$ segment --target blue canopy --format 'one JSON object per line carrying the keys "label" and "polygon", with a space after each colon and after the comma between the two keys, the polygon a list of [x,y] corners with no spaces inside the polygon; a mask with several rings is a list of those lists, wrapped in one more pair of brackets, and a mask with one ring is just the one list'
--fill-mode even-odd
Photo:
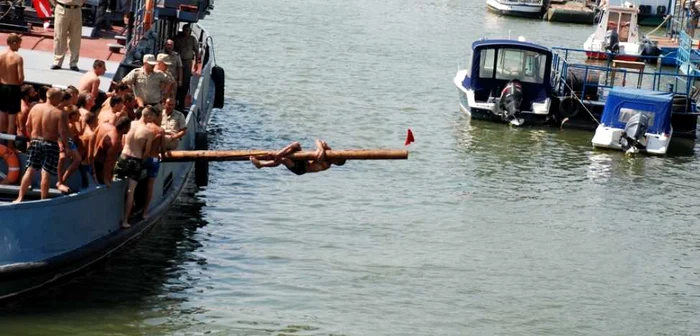
{"label": "blue canopy", "polygon": [[619,87],[615,87],[610,90],[604,109],[601,122],[605,125],[611,127],[624,129],[627,121],[630,117],[638,113],[642,113],[648,116],[650,120],[648,130],[649,133],[670,133],[671,125],[671,118],[673,103],[673,93],[648,90]]}

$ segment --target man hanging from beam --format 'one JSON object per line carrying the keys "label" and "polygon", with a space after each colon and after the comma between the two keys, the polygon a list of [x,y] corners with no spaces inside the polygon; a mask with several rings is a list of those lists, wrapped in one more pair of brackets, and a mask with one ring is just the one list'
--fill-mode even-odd
{"label": "man hanging from beam", "polygon": [[323,171],[329,169],[333,163],[338,166],[344,165],[346,160],[342,159],[327,159],[325,151],[331,149],[325,141],[317,140],[315,142],[317,147],[316,154],[316,158],[312,160],[295,160],[286,157],[289,155],[302,150],[301,146],[298,142],[294,142],[276,153],[269,153],[273,160],[260,160],[253,156],[250,156],[250,161],[259,169],[265,167],[276,167],[283,164],[291,171],[297,175],[302,175],[306,173],[311,173]]}

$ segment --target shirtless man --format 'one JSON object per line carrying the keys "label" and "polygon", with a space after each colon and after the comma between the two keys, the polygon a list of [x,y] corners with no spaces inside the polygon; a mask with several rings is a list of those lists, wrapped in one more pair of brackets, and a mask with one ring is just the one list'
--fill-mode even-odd
{"label": "shirtless man", "polygon": [[85,92],[81,92],[78,96],[77,102],[76,104],[79,109],[80,117],[80,132],[82,133],[86,126],[86,121],[85,119],[87,114],[92,112],[91,110],[95,104],[94,99],[90,93]]}
{"label": "shirtless man", "polygon": [[107,99],[102,103],[101,108],[104,108],[109,106],[109,102],[111,98],[111,97],[118,96],[124,98],[125,93],[130,93],[131,91],[130,87],[126,84],[122,83],[116,83],[115,85],[114,91],[107,93]]}
{"label": "shirtless man", "polygon": [[[23,58],[17,52],[21,46],[22,40],[18,34],[12,33],[7,36],[7,42],[8,48],[0,54],[0,133],[15,134],[16,116],[21,110],[21,86],[24,82]],[[8,141],[8,146],[14,149],[14,141]]]}
{"label": "shirtless man", "polygon": [[143,122],[135,122],[125,137],[124,142],[124,147],[118,160],[115,169],[115,175],[120,178],[127,179],[128,183],[126,194],[126,198],[125,211],[121,227],[126,229],[130,227],[128,221],[133,207],[134,197],[134,192],[140,179],[143,168],[143,159],[150,153],[154,136],[145,123],[153,122],[155,115],[148,110],[144,109],[141,120]]}
{"label": "shirtless man", "polygon": [[30,135],[31,141],[29,147],[25,174],[22,179],[18,196],[14,203],[21,202],[32,181],[35,170],[41,170],[41,199],[46,199],[48,195],[50,179],[50,175],[57,175],[56,167],[58,162],[59,152],[58,141],[68,143],[68,131],[66,125],[65,114],[56,107],[60,101],[62,96],[61,89],[53,88],[47,92],[47,103],[38,104],[32,108],[29,114],[27,124],[27,130]]}
{"label": "shirtless man", "polygon": [[109,123],[114,124],[117,118],[117,114],[121,114],[124,106],[122,102],[122,98],[114,96],[110,100],[110,104],[108,109],[103,109],[99,112],[98,117],[98,124],[105,123]]}
{"label": "shirtless man", "polygon": [[160,160],[159,155],[164,151],[163,140],[165,134],[164,130],[157,124],[157,115],[155,109],[150,106],[146,106],[141,112],[143,120],[151,119],[152,121],[146,123],[147,128],[153,133],[153,140],[150,152],[147,153],[143,166],[147,171],[147,192],[143,215],[144,219],[148,218],[148,212],[153,193],[154,183],[160,168]]}
{"label": "shirtless man", "polygon": [[323,171],[329,169],[332,164],[340,166],[344,165],[346,160],[340,159],[331,160],[326,158],[325,151],[331,149],[325,141],[316,140],[317,152],[315,160],[295,160],[285,157],[288,155],[301,150],[301,145],[297,142],[292,143],[276,153],[270,153],[274,160],[264,161],[259,160],[253,156],[250,156],[250,161],[259,169],[265,167],[276,167],[283,163],[290,171],[298,175]]}
{"label": "shirtless man", "polygon": [[[58,180],[55,187],[63,193],[70,193],[71,189],[65,183],[68,179],[79,167],[82,159],[79,153],[79,145],[81,145],[79,137],[80,133],[78,131],[80,119],[80,115],[77,106],[73,105],[69,105],[65,107],[64,113],[66,116],[68,132],[68,144],[62,148],[59,158],[57,170],[58,170]],[[71,164],[63,173],[63,167],[64,163],[67,158],[71,158]]]}
{"label": "shirtless man", "polygon": [[118,156],[122,149],[122,137],[129,131],[131,122],[128,118],[124,117],[117,120],[116,125],[105,123],[99,124],[95,130],[95,134],[90,138],[89,145],[89,159],[92,165],[92,170],[95,175],[95,180],[99,183],[111,187],[114,168]]}
{"label": "shirtless man", "polygon": [[104,75],[106,71],[106,66],[104,61],[100,60],[95,60],[93,63],[93,69],[85,74],[81,79],[78,86],[78,90],[81,92],[86,92],[90,93],[93,97],[97,97],[99,93],[100,80],[100,76]]}
{"label": "shirtless man", "polygon": [[34,90],[33,86],[29,84],[26,84],[21,86],[21,107],[20,112],[17,116],[17,134],[24,136],[28,138],[30,136],[26,131],[26,123],[30,109],[35,105],[34,99],[36,95],[36,91]]}
{"label": "shirtless man", "polygon": [[135,117],[134,111],[137,106],[136,99],[132,92],[128,92],[124,94],[122,104],[123,102],[123,107],[121,112],[116,113],[117,118],[123,116],[128,116],[131,120],[135,120],[140,119]]}
{"label": "shirtless man", "polygon": [[81,174],[82,188],[86,188],[90,185],[89,178],[95,175],[93,171],[89,156],[89,146],[90,140],[94,135],[98,124],[96,115],[93,113],[88,111],[86,115],[81,117],[81,122],[85,121],[85,126],[80,137],[80,142],[83,146],[79,146],[79,153],[83,160],[79,168]]}

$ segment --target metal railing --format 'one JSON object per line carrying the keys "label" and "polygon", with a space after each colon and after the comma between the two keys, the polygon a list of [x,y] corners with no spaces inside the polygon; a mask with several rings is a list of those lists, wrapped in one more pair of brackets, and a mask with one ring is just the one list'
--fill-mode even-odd
{"label": "metal railing", "polygon": [[[637,87],[657,91],[672,92],[676,95],[694,99],[699,90],[694,85],[696,81],[700,80],[700,74],[680,74],[677,67],[675,72],[637,70],[611,66],[613,61],[611,56],[606,64],[585,64],[585,55],[583,61],[570,61],[569,58],[579,52],[585,53],[586,50],[565,48],[552,48],[561,51],[554,53],[552,67],[552,86],[555,93],[560,96],[577,95],[586,103],[602,102],[606,99],[605,92],[615,86],[624,85],[636,75]],[[582,87],[574,92],[568,83],[575,78],[569,76],[582,77]],[[596,89],[598,99],[591,99],[585,93]],[[692,110],[691,102],[687,99],[686,106],[686,111]],[[590,78],[596,78],[592,82]],[[621,79],[621,83],[616,82]]]}

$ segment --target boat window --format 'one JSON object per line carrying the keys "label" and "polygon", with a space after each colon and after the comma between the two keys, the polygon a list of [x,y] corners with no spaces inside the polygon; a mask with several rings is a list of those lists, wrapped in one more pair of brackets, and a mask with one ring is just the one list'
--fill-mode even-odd
{"label": "boat window", "polygon": [[494,66],[495,49],[485,49],[481,50],[480,57],[480,61],[479,78],[493,78]]}
{"label": "boat window", "polygon": [[620,17],[618,33],[620,42],[627,42],[629,38],[630,25],[631,19],[631,14],[629,13],[622,13]]}
{"label": "boat window", "polygon": [[619,17],[620,13],[616,12],[609,12],[608,21],[607,30],[613,30],[617,28],[618,26]]}
{"label": "boat window", "polygon": [[618,119],[619,122],[626,124],[631,117],[637,114],[641,113],[645,115],[649,118],[649,127],[650,127],[655,124],[654,123],[654,116],[655,116],[654,112],[629,108],[620,108],[620,111]]}
{"label": "boat window", "polygon": [[546,66],[546,60],[547,56],[536,52],[519,49],[500,49],[498,57],[498,65],[496,73],[496,79],[508,80],[517,79],[523,82],[539,84],[543,82]]}

